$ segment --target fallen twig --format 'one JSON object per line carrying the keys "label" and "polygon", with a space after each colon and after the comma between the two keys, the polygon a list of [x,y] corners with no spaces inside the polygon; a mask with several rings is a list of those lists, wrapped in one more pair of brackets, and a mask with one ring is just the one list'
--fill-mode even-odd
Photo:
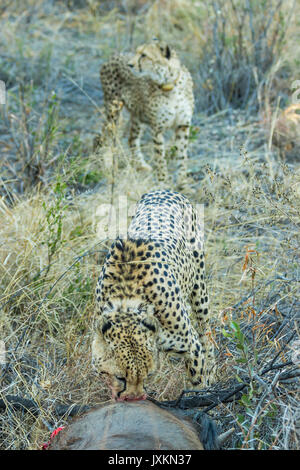
{"label": "fallen twig", "polygon": [[[18,411],[20,410],[32,413],[33,415],[38,416],[41,412],[41,407],[32,399],[27,399],[19,396],[11,395],[7,395],[2,399],[0,399],[0,409],[6,410],[11,409]],[[61,404],[56,404],[53,408],[53,413],[57,416],[74,416],[89,410],[92,406],[85,405],[81,405],[71,404],[67,405]]]}
{"label": "fallen twig", "polygon": [[210,406],[214,407],[221,403],[225,402],[229,402],[234,400],[240,398],[239,392],[246,386],[249,385],[244,383],[238,385],[233,388],[207,394],[201,395],[202,391],[188,390],[184,390],[179,398],[175,400],[170,401],[166,401],[160,402],[151,397],[147,398],[151,401],[161,407],[187,409],[199,407],[203,407],[207,406],[209,407],[206,411],[211,408]]}
{"label": "fallen twig", "polygon": [[300,282],[299,278],[294,278],[288,279],[281,276],[277,276],[276,278],[269,280],[262,284],[256,287],[255,289],[251,291],[251,293],[244,297],[238,302],[230,308],[235,309],[239,307],[239,306],[243,304],[252,297],[261,289],[264,287],[266,287],[272,283],[276,281],[293,282]]}

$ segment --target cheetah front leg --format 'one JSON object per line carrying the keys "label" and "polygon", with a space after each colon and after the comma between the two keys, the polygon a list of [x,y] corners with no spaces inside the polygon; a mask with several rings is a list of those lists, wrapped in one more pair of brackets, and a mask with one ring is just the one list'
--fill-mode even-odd
{"label": "cheetah front leg", "polygon": [[167,165],[165,156],[164,139],[161,129],[152,129],[152,133],[154,148],[154,163],[155,167],[156,177],[159,183],[164,183],[167,179]]}
{"label": "cheetah front leg", "polygon": [[215,383],[215,372],[214,353],[214,349],[206,332],[202,333],[196,335],[195,339],[192,343],[191,349],[189,353],[186,358],[186,365],[191,382],[194,388],[196,389],[204,387],[209,387]]}
{"label": "cheetah front leg", "polygon": [[151,166],[146,163],[143,155],[140,148],[140,140],[142,133],[143,128],[141,124],[137,118],[131,115],[131,123],[129,141],[129,145],[131,150],[133,161],[133,166],[138,170],[147,171],[151,172]]}
{"label": "cheetah front leg", "polygon": [[190,301],[194,316],[197,322],[197,334],[201,345],[201,349],[204,360],[203,372],[207,386],[212,385],[216,379],[216,367],[214,349],[214,345],[212,341],[209,322],[210,318],[209,309],[209,300],[206,285],[203,279],[204,262],[204,258],[202,254],[202,259],[199,258],[198,262],[199,266],[198,275],[198,280],[194,286],[190,297]]}
{"label": "cheetah front leg", "polygon": [[101,148],[111,144],[115,145],[116,131],[119,119],[120,114],[123,107],[123,102],[117,97],[109,97],[111,96],[105,98],[105,110],[106,118],[103,124],[101,134],[96,135],[93,141],[93,151],[98,154],[101,150]]}
{"label": "cheetah front leg", "polygon": [[209,386],[211,382],[207,373],[207,362],[206,345],[202,342],[201,338],[193,328],[191,328],[191,341],[190,346],[188,352],[184,355],[187,374],[192,385],[192,388],[196,390],[205,387]]}
{"label": "cheetah front leg", "polygon": [[187,153],[189,134],[190,126],[186,125],[181,125],[176,128],[175,133],[176,156],[179,167],[178,170],[177,183],[179,188],[183,189],[187,183]]}
{"label": "cheetah front leg", "polygon": [[[208,385],[206,374],[206,353],[200,340],[188,317],[185,314],[176,324],[176,335],[167,328],[163,328],[160,333],[159,348],[168,353],[179,355],[184,358],[185,362],[187,376],[192,385],[192,388],[197,389],[202,388]],[[170,313],[170,319],[174,316]],[[178,315],[178,312],[173,312],[177,315]]]}

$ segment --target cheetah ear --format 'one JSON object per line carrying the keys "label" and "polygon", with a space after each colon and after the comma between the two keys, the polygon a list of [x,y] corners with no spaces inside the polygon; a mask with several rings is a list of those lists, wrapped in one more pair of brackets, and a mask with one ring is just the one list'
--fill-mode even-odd
{"label": "cheetah ear", "polygon": [[150,330],[154,333],[156,333],[158,329],[159,323],[158,325],[158,320],[155,318],[154,313],[155,310],[152,304],[142,304],[140,307],[140,311],[142,315],[141,321],[141,324]]}
{"label": "cheetah ear", "polygon": [[109,321],[104,321],[102,324],[101,330],[102,334],[103,335],[104,335],[106,331],[112,327],[112,323],[108,320]]}
{"label": "cheetah ear", "polygon": [[121,238],[117,238],[115,242],[115,243],[114,247],[120,251],[124,251],[125,247],[124,242]]}
{"label": "cheetah ear", "polygon": [[162,55],[168,59],[170,59],[171,55],[171,50],[169,46],[168,45],[164,46],[166,45],[160,45],[160,50],[162,54]]}
{"label": "cheetah ear", "polygon": [[98,320],[97,325],[97,330],[102,333],[102,336],[104,336],[105,332],[111,328],[113,324],[113,322],[110,314],[110,310],[107,308],[105,309],[104,309],[101,315]]}
{"label": "cheetah ear", "polygon": [[170,59],[171,55],[171,51],[168,45],[167,45],[165,49],[165,57],[168,59]]}

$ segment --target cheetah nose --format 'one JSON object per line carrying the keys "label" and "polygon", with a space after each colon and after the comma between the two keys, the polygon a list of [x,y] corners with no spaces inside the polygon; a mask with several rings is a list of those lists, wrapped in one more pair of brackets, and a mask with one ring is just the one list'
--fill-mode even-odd
{"label": "cheetah nose", "polygon": [[147,396],[148,395],[144,394],[140,396],[136,396],[132,395],[126,396],[125,400],[128,401],[137,401],[146,400]]}

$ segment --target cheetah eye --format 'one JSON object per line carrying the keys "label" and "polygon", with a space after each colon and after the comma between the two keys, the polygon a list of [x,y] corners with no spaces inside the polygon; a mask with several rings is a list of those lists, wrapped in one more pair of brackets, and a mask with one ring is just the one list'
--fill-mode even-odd
{"label": "cheetah eye", "polygon": [[126,381],[126,378],[123,377],[115,376],[117,380],[118,380],[124,383],[125,385]]}
{"label": "cheetah eye", "polygon": [[141,58],[146,58],[146,54],[142,53],[141,56]]}

